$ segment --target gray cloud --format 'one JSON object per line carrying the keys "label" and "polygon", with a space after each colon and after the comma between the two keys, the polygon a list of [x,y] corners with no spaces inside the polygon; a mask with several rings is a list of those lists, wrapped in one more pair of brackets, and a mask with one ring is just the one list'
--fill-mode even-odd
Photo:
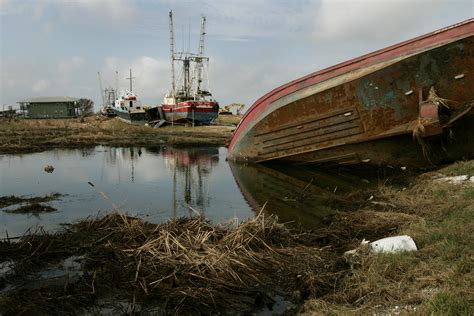
{"label": "gray cloud", "polygon": [[[183,43],[183,31],[191,24],[191,47],[197,46],[200,13],[206,15],[208,21],[206,51],[211,56],[210,69],[211,89],[222,105],[233,102],[251,103],[270,90],[290,80],[345,60],[469,18],[474,15],[472,0],[454,0],[450,1],[432,0],[326,0],[276,1],[254,0],[228,1],[202,0],[171,1],[79,0],[66,1],[52,0],[28,1],[0,0],[0,13],[2,17],[2,35],[19,34],[8,43],[1,42],[0,104],[10,104],[27,97],[39,95],[67,95],[92,98],[99,105],[100,98],[96,72],[100,69],[105,82],[115,85],[115,69],[120,72],[121,86],[125,86],[129,67],[134,69],[136,91],[146,104],[159,104],[170,83],[168,52],[167,10],[172,8],[175,13],[176,43]],[[23,44],[30,42],[36,47],[29,53]],[[31,23],[30,29],[19,22],[27,20]]]}

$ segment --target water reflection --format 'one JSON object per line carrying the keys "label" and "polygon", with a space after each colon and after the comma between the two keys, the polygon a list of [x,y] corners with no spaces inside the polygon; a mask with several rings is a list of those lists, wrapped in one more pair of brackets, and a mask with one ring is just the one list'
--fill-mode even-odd
{"label": "water reflection", "polygon": [[[320,224],[323,218],[335,212],[330,202],[336,195],[353,190],[353,183],[364,184],[356,177],[339,174],[328,174],[309,169],[228,163],[225,158],[227,149],[214,147],[198,147],[184,148],[168,146],[146,148],[100,147],[70,150],[60,149],[39,153],[19,155],[0,155],[0,196],[42,196],[57,192],[63,195],[61,199],[49,203],[57,212],[32,216],[25,214],[12,214],[0,210],[0,239],[8,232],[10,236],[23,234],[29,228],[40,224],[47,230],[57,229],[60,223],[68,223],[117,208],[134,215],[144,216],[148,221],[157,223],[172,218],[194,214],[194,210],[203,214],[213,222],[223,222],[235,217],[242,219],[254,216],[266,204],[265,211],[277,214],[283,222],[294,222],[310,228]],[[43,168],[47,165],[54,166],[54,173],[46,173]]]}
{"label": "water reflection", "polygon": [[177,186],[179,181],[181,183],[182,193],[184,197],[184,202],[189,206],[193,204],[197,205],[201,211],[203,215],[206,215],[206,209],[210,204],[210,200],[208,182],[208,178],[213,168],[219,161],[219,155],[218,148],[204,148],[206,147],[182,148],[164,147],[162,154],[165,160],[166,165],[173,173],[173,215],[175,216],[177,210],[176,197],[180,192],[177,192]]}
{"label": "water reflection", "polygon": [[251,164],[240,164],[229,162],[230,167],[243,196],[252,208],[258,212],[264,207],[266,212],[278,215],[279,219],[284,222],[291,222],[299,226],[310,228],[320,225],[323,219],[334,214],[337,210],[331,206],[331,201],[336,199],[341,193],[349,192],[354,189],[354,183],[361,183],[359,178],[346,174],[331,174],[311,169],[283,166],[270,166]]}
{"label": "water reflection", "polygon": [[[40,225],[48,229],[56,229],[59,224],[110,211],[114,205],[127,212],[144,216],[152,222],[160,222],[170,218],[193,214],[192,209],[202,213],[212,221],[221,222],[236,217],[242,219],[255,215],[240,194],[225,159],[226,152],[225,148],[208,147],[184,148],[163,146],[150,148],[97,147],[92,149],[56,150],[40,153],[20,155],[0,155],[0,196],[14,195],[19,196],[41,196],[57,192],[63,194],[62,199],[49,203],[59,211],[34,217],[23,214],[9,214],[0,210],[0,239],[8,231],[10,235],[22,234],[27,228]],[[43,172],[46,165],[54,166],[54,172],[50,174]]]}

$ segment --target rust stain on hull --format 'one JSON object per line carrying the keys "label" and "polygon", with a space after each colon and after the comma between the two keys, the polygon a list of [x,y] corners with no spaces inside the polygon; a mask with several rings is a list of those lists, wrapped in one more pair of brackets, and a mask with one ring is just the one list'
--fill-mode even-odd
{"label": "rust stain on hull", "polygon": [[[256,102],[243,119],[233,136],[229,149],[229,159],[261,162],[274,160],[300,164],[320,164],[324,163],[347,164],[370,163],[424,167],[450,159],[457,159],[471,155],[474,147],[474,140],[467,136],[462,146],[455,143],[467,133],[466,127],[474,126],[474,116],[472,108],[474,104],[474,19],[454,26],[396,46],[404,53],[393,53],[393,48],[379,51],[377,56],[386,56],[365,67],[359,67],[368,57],[364,56],[346,65],[334,68],[332,78],[329,72],[316,73],[313,77],[324,76],[324,80],[304,86],[305,82],[316,81],[309,76],[276,89]],[[424,42],[430,42],[432,46],[422,47]]]}

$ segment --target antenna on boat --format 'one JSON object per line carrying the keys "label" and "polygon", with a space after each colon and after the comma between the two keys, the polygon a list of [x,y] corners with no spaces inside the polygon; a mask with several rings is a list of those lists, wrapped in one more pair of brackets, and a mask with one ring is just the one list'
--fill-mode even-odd
{"label": "antenna on boat", "polygon": [[132,92],[132,83],[133,79],[137,78],[136,77],[132,77],[132,70],[130,67],[130,77],[125,79],[129,79],[130,81],[130,92]]}
{"label": "antenna on boat", "polygon": [[169,22],[170,42],[170,60],[171,64],[172,80],[172,96],[175,97],[175,89],[176,91],[175,82],[175,77],[174,60],[175,56],[174,49],[174,44],[173,25],[172,10],[170,10],[169,13]]}
{"label": "antenna on boat", "polygon": [[188,44],[187,53],[190,53],[191,39],[191,34],[190,36],[191,30],[191,22],[189,18],[188,23]]}

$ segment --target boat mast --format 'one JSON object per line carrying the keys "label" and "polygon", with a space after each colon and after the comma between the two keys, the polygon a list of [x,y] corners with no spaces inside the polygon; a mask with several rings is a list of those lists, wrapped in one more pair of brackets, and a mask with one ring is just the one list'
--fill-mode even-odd
{"label": "boat mast", "polygon": [[184,67],[184,89],[186,98],[190,96],[190,58],[187,56],[186,55],[183,61]]}
{"label": "boat mast", "polygon": [[198,51],[199,55],[197,59],[198,60],[197,67],[197,93],[200,93],[201,90],[200,87],[202,80],[202,71],[203,63],[202,65],[204,54],[204,38],[206,33],[205,32],[205,25],[206,19],[203,15],[201,18],[201,28],[200,32],[199,49]]}
{"label": "boat mast", "polygon": [[175,58],[174,47],[173,23],[172,10],[170,10],[169,13],[169,22],[170,42],[170,60],[171,64],[172,84],[172,96],[175,97],[176,93],[175,94],[176,89],[175,82],[175,73],[174,62]]}
{"label": "boat mast", "polygon": [[132,70],[130,67],[130,76],[129,78],[125,78],[130,80],[130,92],[132,92],[132,80],[136,78],[137,77],[132,77]]}

